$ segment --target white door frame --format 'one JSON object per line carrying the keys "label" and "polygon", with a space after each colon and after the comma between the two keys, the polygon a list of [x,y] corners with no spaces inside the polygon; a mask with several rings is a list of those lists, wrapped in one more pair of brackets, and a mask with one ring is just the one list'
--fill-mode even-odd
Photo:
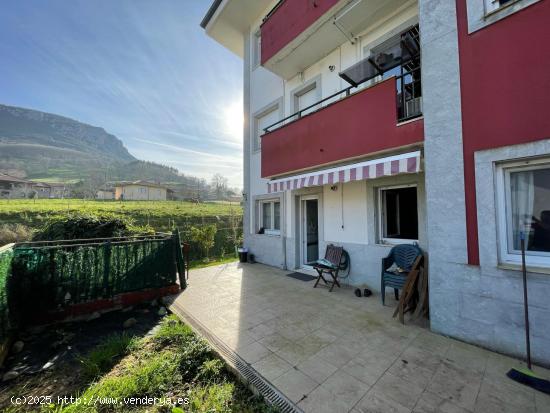
{"label": "white door frame", "polygon": [[317,200],[318,218],[318,240],[320,240],[320,222],[321,218],[320,209],[320,195],[300,195],[299,209],[300,219],[299,218],[300,244],[300,264],[299,268],[303,270],[310,271],[314,271],[313,266],[305,264],[307,251],[305,247],[307,240],[307,229],[304,224],[306,219],[305,201],[310,200]]}

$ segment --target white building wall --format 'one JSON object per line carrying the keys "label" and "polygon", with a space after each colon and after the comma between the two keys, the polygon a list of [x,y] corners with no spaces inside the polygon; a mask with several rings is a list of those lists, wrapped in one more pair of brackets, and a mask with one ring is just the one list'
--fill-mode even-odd
{"label": "white building wall", "polygon": [[[376,209],[376,190],[379,185],[407,183],[418,183],[420,244],[425,245],[424,210],[424,187],[422,174],[376,180],[346,183],[343,187],[343,211],[342,206],[342,185],[334,192],[327,186],[267,195],[267,180],[261,178],[261,151],[256,149],[254,144],[255,128],[254,116],[277,101],[282,103],[281,118],[294,114],[294,93],[315,80],[320,88],[318,95],[319,99],[329,96],[350,85],[339,77],[338,73],[365,57],[369,50],[389,37],[418,22],[417,2],[411,1],[391,15],[381,19],[380,24],[360,34],[354,45],[348,42],[331,51],[323,58],[290,79],[284,79],[253,63],[254,43],[263,15],[251,27],[245,42],[244,70],[245,98],[245,166],[245,244],[258,261],[288,269],[294,269],[300,266],[299,213],[299,196],[305,194],[318,194],[320,201],[320,255],[322,256],[328,243],[343,245],[351,254],[352,268],[349,280],[352,284],[365,285],[379,291],[379,271],[381,258],[387,255],[392,246],[379,244]],[[257,234],[258,202],[267,199],[278,199],[281,203],[281,232],[279,236]],[[276,1],[265,10],[266,14]]]}

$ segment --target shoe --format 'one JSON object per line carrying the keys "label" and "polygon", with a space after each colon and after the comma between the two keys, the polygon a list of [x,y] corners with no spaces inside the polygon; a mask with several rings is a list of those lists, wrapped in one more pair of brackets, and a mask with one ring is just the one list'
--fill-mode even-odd
{"label": "shoe", "polygon": [[361,291],[358,287],[354,292],[357,297],[361,297]]}
{"label": "shoe", "polygon": [[369,289],[364,289],[364,297],[368,297],[372,295],[372,291]]}

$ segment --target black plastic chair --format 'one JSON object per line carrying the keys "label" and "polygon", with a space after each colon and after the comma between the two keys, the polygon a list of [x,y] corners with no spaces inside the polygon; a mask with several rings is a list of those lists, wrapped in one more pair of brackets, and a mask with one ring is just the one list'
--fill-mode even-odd
{"label": "black plastic chair", "polygon": [[[381,292],[382,304],[385,305],[385,291],[386,287],[394,288],[395,298],[399,300],[399,290],[403,288],[409,273],[412,269],[413,265],[418,257],[423,255],[421,250],[417,245],[404,244],[394,246],[387,257],[382,259],[381,284]],[[394,264],[402,270],[402,272],[387,271]]]}

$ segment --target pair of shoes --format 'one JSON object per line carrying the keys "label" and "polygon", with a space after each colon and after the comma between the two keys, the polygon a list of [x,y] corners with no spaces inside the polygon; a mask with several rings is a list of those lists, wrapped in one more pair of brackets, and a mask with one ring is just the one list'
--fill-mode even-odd
{"label": "pair of shoes", "polygon": [[372,295],[372,291],[369,289],[364,289],[363,294],[359,288],[356,288],[354,292],[357,297],[361,297],[363,295],[364,297],[368,297]]}

